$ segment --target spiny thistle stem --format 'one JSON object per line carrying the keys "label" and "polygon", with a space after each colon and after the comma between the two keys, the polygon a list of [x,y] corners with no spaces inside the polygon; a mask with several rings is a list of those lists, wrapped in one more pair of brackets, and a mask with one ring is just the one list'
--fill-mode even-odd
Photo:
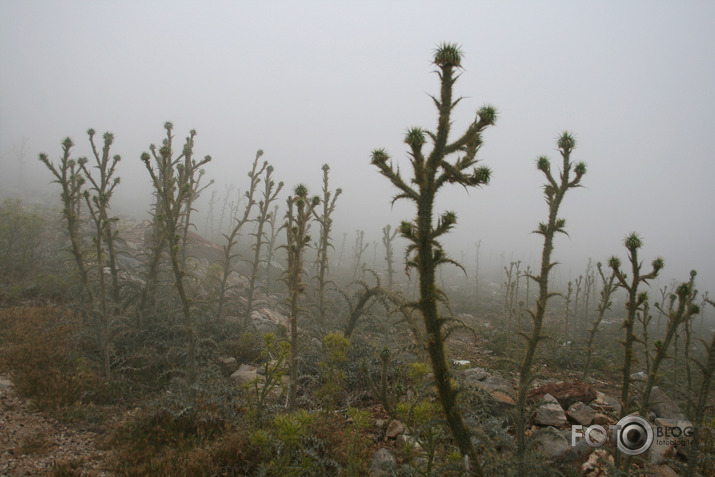
{"label": "spiny thistle stem", "polygon": [[[443,326],[445,319],[438,313],[438,301],[445,298],[445,294],[437,288],[435,276],[437,268],[441,265],[455,262],[447,256],[438,239],[450,231],[456,223],[456,215],[452,212],[445,212],[434,222],[434,203],[437,192],[447,183],[476,188],[489,182],[490,170],[486,167],[477,167],[476,155],[482,143],[482,133],[489,126],[493,125],[496,119],[496,110],[489,106],[481,108],[465,132],[456,140],[449,142],[452,110],[461,99],[453,100],[453,86],[457,78],[456,71],[461,65],[462,52],[456,44],[440,44],[433,58],[441,83],[440,98],[432,97],[438,112],[437,130],[433,132],[419,128],[408,129],[404,141],[410,149],[409,158],[412,168],[412,177],[404,180],[398,167],[394,165],[386,151],[379,149],[373,151],[371,163],[399,190],[393,201],[406,199],[416,204],[417,212],[414,220],[401,222],[400,235],[409,241],[406,251],[406,267],[417,269],[419,274],[419,300],[416,306],[422,312],[426,333],[426,344],[430,357],[440,401],[449,428],[465,461],[466,470],[472,475],[483,475],[479,458],[471,439],[471,434],[457,405],[457,389],[453,386],[444,348]],[[432,150],[427,155],[423,149],[428,139],[432,144]],[[454,154],[458,156],[454,159],[448,159]]]}
{"label": "spiny thistle stem", "polygon": [[298,368],[299,364],[298,333],[298,320],[303,311],[299,299],[306,289],[303,280],[304,267],[303,263],[304,249],[309,246],[311,239],[309,233],[310,223],[315,209],[320,203],[319,196],[308,199],[308,189],[301,184],[294,189],[294,193],[287,200],[286,220],[284,225],[287,235],[286,247],[288,258],[288,265],[284,278],[288,286],[290,315],[289,317],[291,350],[290,365],[289,399],[288,404],[290,411],[296,408]]}
{"label": "spiny thistle stem", "polygon": [[539,284],[539,293],[536,302],[536,310],[526,310],[532,319],[533,325],[519,370],[519,387],[516,408],[517,412],[516,433],[519,473],[527,476],[525,459],[526,449],[525,432],[526,416],[526,398],[527,392],[534,378],[532,368],[538,344],[542,339],[542,328],[548,300],[557,294],[548,291],[549,273],[556,264],[551,258],[554,246],[554,238],[557,233],[567,234],[565,230],[566,220],[558,217],[559,209],[567,190],[580,187],[581,180],[586,171],[586,165],[582,162],[573,164],[570,157],[575,145],[575,140],[570,133],[564,131],[557,143],[563,162],[558,181],[552,176],[550,160],[544,156],[537,158],[537,167],[544,175],[547,181],[544,187],[545,199],[549,208],[548,222],[540,224],[534,232],[544,237],[540,274],[530,278]]}

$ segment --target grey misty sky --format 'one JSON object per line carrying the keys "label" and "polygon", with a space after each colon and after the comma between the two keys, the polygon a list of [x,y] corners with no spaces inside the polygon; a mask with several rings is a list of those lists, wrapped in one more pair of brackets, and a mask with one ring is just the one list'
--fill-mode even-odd
{"label": "grey misty sky", "polygon": [[573,131],[578,141],[573,157],[589,165],[583,188],[569,193],[562,209],[570,236],[558,239],[555,256],[565,263],[558,272],[563,279],[581,273],[589,257],[602,261],[614,254],[625,257],[622,241],[627,232],[638,231],[646,241],[641,256],[647,261],[661,254],[666,261],[662,284],[685,279],[690,268],[699,270],[702,288],[715,289],[714,159],[711,145],[715,116],[715,2],[670,1],[576,2],[571,1],[349,2],[14,1],[0,0],[0,156],[7,167],[2,188],[19,188],[16,160],[8,151],[24,137],[29,139],[23,179],[55,194],[49,175],[35,161],[39,151],[58,158],[62,138],[73,137],[78,155],[88,155],[86,128],[115,133],[114,152],[122,155],[119,213],[141,215],[149,202],[148,178],[138,158],[152,144],[161,142],[164,121],[172,120],[179,143],[192,127],[198,131],[196,153],[214,157],[206,169],[220,194],[228,182],[244,189],[248,165],[259,148],[289,189],[301,181],[318,193],[323,162],[331,165],[331,184],[345,191],[338,203],[336,227],[349,233],[348,247],[358,227],[378,243],[381,228],[413,215],[411,204],[388,205],[394,191],[369,163],[371,149],[385,147],[406,174],[409,166],[402,138],[408,126],[436,127],[436,114],[429,94],[438,94],[439,82],[429,59],[438,42],[459,42],[465,55],[456,94],[466,97],[455,110],[453,135],[465,129],[480,106],[492,103],[500,112],[496,126],[486,131],[480,157],[493,171],[492,184],[480,190],[447,189],[439,196],[439,208],[456,210],[460,223],[447,242],[457,259],[464,248],[472,264],[475,241],[482,239],[482,260],[501,255],[537,265],[542,240],[530,233],[547,213],[540,188],[544,179],[534,166],[537,155],[549,155],[555,168],[561,162],[554,142],[562,130]]}

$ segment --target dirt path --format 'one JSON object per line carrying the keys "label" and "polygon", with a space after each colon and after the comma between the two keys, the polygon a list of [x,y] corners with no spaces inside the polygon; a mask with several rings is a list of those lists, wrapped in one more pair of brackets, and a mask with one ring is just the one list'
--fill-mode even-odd
{"label": "dirt path", "polygon": [[17,396],[8,375],[0,375],[0,476],[48,475],[54,469],[67,471],[72,470],[72,475],[101,476],[113,475],[105,469],[111,452],[97,447],[102,437],[93,431],[65,425],[53,419],[31,410],[27,402]]}

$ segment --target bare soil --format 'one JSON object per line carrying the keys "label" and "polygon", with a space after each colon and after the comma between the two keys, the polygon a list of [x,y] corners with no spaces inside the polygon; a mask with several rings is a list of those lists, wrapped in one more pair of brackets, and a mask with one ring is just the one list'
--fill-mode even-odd
{"label": "bare soil", "polygon": [[113,475],[108,469],[112,450],[102,447],[103,436],[101,431],[87,429],[87,425],[67,425],[32,410],[32,405],[17,395],[8,375],[0,375],[0,476],[18,476],[47,475],[51,473],[92,476],[104,476]]}

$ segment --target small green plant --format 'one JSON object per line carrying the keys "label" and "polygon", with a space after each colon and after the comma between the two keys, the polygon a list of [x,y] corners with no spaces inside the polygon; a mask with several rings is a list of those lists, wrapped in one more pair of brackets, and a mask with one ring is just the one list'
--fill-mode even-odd
{"label": "small green plant", "polygon": [[346,474],[350,476],[364,475],[366,470],[366,461],[363,456],[370,442],[361,434],[370,425],[370,413],[366,410],[353,407],[349,407],[347,413],[350,420],[350,424],[346,432],[350,441],[347,460]]}
{"label": "small green plant", "polygon": [[341,332],[336,332],[325,335],[322,340],[323,344],[323,358],[319,364],[323,381],[323,385],[318,392],[318,396],[324,405],[325,410],[329,411],[333,410],[338,400],[340,393],[344,390],[345,373],[341,367],[347,360],[347,351],[350,345],[350,341],[343,336]]}
{"label": "small green plant", "polygon": [[248,393],[248,399],[251,414],[259,427],[263,426],[264,414],[270,397],[275,395],[278,388],[283,386],[282,379],[285,372],[286,363],[290,355],[290,344],[286,341],[279,340],[275,335],[269,333],[264,336],[264,344],[261,354],[263,372],[251,381],[245,384],[244,387]]}
{"label": "small green plant", "polygon": [[33,275],[36,263],[35,257],[42,240],[41,233],[45,225],[45,219],[34,211],[26,207],[18,200],[12,200],[8,199],[0,205],[0,272],[12,281],[19,283],[25,278]]}
{"label": "small green plant", "polygon": [[370,390],[373,396],[383,407],[385,411],[391,418],[395,419],[399,418],[395,409],[399,399],[399,394],[396,383],[393,382],[391,387],[389,383],[389,373],[391,366],[393,352],[389,348],[384,347],[379,354],[381,364],[380,371],[380,380],[379,387],[374,381],[368,368],[367,362],[362,362],[362,370],[365,376]]}

